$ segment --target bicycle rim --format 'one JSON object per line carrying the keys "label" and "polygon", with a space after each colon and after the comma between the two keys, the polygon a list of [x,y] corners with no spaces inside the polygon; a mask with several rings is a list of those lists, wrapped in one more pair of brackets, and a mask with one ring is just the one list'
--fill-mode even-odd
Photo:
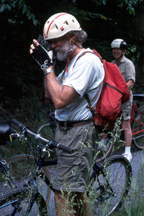
{"label": "bicycle rim", "polygon": [[[35,172],[36,164],[35,157],[31,155],[21,154],[23,155],[18,155],[8,159],[7,162],[8,169],[10,174],[14,180],[18,188],[22,186],[30,180],[33,176]],[[42,167],[41,170],[40,174],[37,178],[36,181],[38,189],[38,192],[43,196],[47,206],[49,201],[50,198],[51,190],[45,182],[45,177],[49,179],[50,182],[50,175],[48,170],[46,167]],[[40,176],[41,174],[41,178]]]}
{"label": "bicycle rim", "polygon": [[103,167],[103,174],[101,171],[100,173],[96,172],[92,175],[91,180],[91,184],[92,184],[90,189],[89,196],[90,199],[92,204],[92,209],[93,215],[98,216],[109,216],[121,206],[124,200],[124,199],[128,192],[131,184],[131,178],[132,172],[130,163],[123,157],[121,156],[113,156],[103,162],[101,167]]}
{"label": "bicycle rim", "polygon": [[[132,122],[132,132],[133,134],[132,139],[133,143],[137,149],[138,148],[139,150],[143,150],[144,148],[144,131],[140,132],[142,130],[144,130],[144,106],[141,106],[139,110],[142,115],[142,117],[138,112],[134,117],[134,118]],[[138,133],[136,134],[134,136],[134,133]]]}

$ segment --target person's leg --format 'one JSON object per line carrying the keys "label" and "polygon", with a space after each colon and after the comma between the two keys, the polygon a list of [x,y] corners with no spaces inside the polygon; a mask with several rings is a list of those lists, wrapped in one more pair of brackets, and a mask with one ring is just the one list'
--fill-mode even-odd
{"label": "person's leg", "polygon": [[124,120],[122,123],[122,127],[124,131],[124,136],[126,144],[126,147],[131,147],[132,137],[132,132],[130,124],[130,120]]}
{"label": "person's leg", "polygon": [[87,196],[85,195],[87,194],[81,193],[76,193],[75,200],[76,206],[75,204],[74,209],[76,213],[75,215],[78,216],[92,216],[92,213],[89,201]]}
{"label": "person's leg", "polygon": [[131,161],[132,157],[131,152],[132,135],[132,132],[130,124],[130,120],[123,120],[122,125],[123,130],[124,132],[125,146],[125,150],[124,154],[129,161]]}
{"label": "person's leg", "polygon": [[130,161],[131,161],[132,157],[131,150],[132,136],[132,132],[130,122],[131,115],[132,105],[132,98],[129,98],[131,99],[126,102],[127,103],[122,104],[121,109],[122,107],[122,113],[123,119],[122,124],[122,128],[124,132],[125,147],[125,151],[123,155]]}
{"label": "person's leg", "polygon": [[57,216],[92,216],[92,214],[89,202],[87,196],[83,193],[71,192],[71,194],[69,195],[66,193],[64,192],[62,195],[61,191],[57,191],[56,189],[55,194],[55,200],[56,212]]}
{"label": "person's leg", "polygon": [[59,216],[72,216],[76,215],[74,214],[74,210],[70,202],[70,199],[64,191],[63,193],[60,191],[55,190],[55,196],[54,196],[56,211],[56,215]]}

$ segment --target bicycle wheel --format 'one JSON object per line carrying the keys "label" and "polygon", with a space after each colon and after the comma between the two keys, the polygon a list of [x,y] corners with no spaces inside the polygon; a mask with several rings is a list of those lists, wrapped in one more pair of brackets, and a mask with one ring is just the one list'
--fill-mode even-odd
{"label": "bicycle wheel", "polygon": [[47,209],[46,204],[43,197],[38,193],[36,193],[36,195],[32,204],[32,208],[31,206],[32,196],[32,192],[31,188],[25,187],[21,187],[23,188],[17,188],[10,191],[5,192],[5,194],[1,195],[0,200],[0,215],[6,216],[10,215],[23,216],[29,215],[30,216],[36,215],[34,216],[47,216]]}
{"label": "bicycle wheel", "polygon": [[137,149],[142,150],[144,149],[144,131],[140,132],[142,130],[144,130],[144,106],[143,106],[139,108],[140,113],[136,113],[132,122],[132,139],[133,143]]}
{"label": "bicycle wheel", "polygon": [[[11,175],[15,182],[17,187],[21,187],[32,178],[35,172],[36,164],[36,159],[34,156],[30,155],[23,154],[21,155],[17,155],[7,160],[7,165],[10,176]],[[51,190],[47,184],[45,182],[45,178],[49,179],[50,182],[50,175],[48,170],[46,167],[42,167],[40,171],[39,175],[36,180],[38,189],[38,192],[43,196],[47,206],[50,198]]]}
{"label": "bicycle wheel", "polygon": [[103,163],[94,165],[94,170],[91,176],[90,183],[91,181],[89,192],[89,198],[92,204],[92,207],[93,215],[102,216],[107,216],[112,214],[115,210],[121,206],[130,188],[131,183],[132,171],[131,166],[127,159],[126,159],[122,156],[112,156],[104,161]]}

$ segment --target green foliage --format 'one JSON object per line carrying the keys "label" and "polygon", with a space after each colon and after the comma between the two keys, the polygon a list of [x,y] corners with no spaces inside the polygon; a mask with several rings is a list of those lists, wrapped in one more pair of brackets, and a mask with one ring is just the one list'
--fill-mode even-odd
{"label": "green foliage", "polygon": [[39,22],[36,18],[33,12],[32,11],[31,7],[29,7],[25,2],[27,1],[23,0],[1,0],[0,9],[0,13],[8,12],[7,11],[7,9],[10,13],[13,10],[17,10],[17,9],[21,11],[21,13],[25,15],[30,21],[31,19],[34,25],[35,25],[39,24]]}
{"label": "green foliage", "polygon": [[[122,0],[117,0],[115,1],[117,5],[117,7],[123,8],[121,7],[126,7],[126,10],[130,13],[128,14],[132,15],[130,14],[135,15],[135,7],[138,5],[143,3],[143,0],[126,0],[120,1]],[[95,4],[99,6],[102,5],[107,5],[109,1],[108,0],[104,0],[96,1],[98,0],[93,0],[91,1],[96,3]]]}

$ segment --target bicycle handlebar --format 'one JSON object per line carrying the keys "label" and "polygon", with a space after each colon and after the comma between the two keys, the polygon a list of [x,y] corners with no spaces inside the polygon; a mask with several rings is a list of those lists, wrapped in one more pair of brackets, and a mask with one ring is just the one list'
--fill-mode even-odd
{"label": "bicycle handlebar", "polygon": [[23,130],[27,127],[26,126],[22,124],[22,123],[15,119],[12,119],[11,122],[22,130]]}
{"label": "bicycle handlebar", "polygon": [[39,139],[42,143],[47,144],[48,147],[53,148],[57,148],[64,151],[68,153],[72,153],[72,149],[63,145],[63,144],[57,142],[53,140],[50,140],[50,141],[40,136],[40,134],[37,134],[31,131],[24,125],[22,123],[15,119],[12,119],[11,122],[22,130],[24,134],[27,133],[33,136],[34,136],[35,139]]}
{"label": "bicycle handlebar", "polygon": [[144,99],[144,94],[139,94],[141,93],[137,94],[134,93],[133,96],[135,100],[136,98],[139,99]]}

